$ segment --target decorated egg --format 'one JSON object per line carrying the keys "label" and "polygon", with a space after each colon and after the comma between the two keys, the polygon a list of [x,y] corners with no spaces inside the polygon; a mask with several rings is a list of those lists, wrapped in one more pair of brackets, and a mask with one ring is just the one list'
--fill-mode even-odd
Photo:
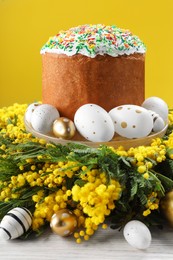
{"label": "decorated egg", "polygon": [[95,104],[86,104],[82,106],[76,111],[74,118],[75,125],[79,133],[86,139],[95,142],[104,142],[109,141],[113,138],[114,134],[114,126],[112,121],[108,113],[101,107]]}
{"label": "decorated egg", "polygon": [[76,129],[74,123],[69,119],[64,117],[60,117],[54,121],[53,126],[53,132],[55,136],[63,139],[70,139],[75,135]]}
{"label": "decorated egg", "polygon": [[33,112],[31,118],[31,124],[34,130],[35,130],[41,133],[46,134],[52,131],[53,121],[54,123],[55,119],[59,118],[59,113],[57,109],[53,106],[48,104],[42,104],[36,108]]}
{"label": "decorated egg", "polygon": [[72,234],[75,230],[77,227],[77,221],[76,217],[70,210],[66,209],[63,209],[58,211],[52,216],[50,224],[50,226],[53,232],[61,236],[68,236]]}
{"label": "decorated egg", "polygon": [[26,110],[25,114],[25,118],[28,123],[30,123],[32,114],[34,112],[35,108],[39,106],[41,104],[37,103],[33,103],[29,105]]}
{"label": "decorated egg", "polygon": [[171,227],[173,227],[173,190],[170,190],[170,191],[166,193],[166,194],[160,201],[160,209],[162,213],[168,221]]}
{"label": "decorated egg", "polygon": [[139,138],[148,136],[152,130],[153,126],[153,119],[150,113],[145,108],[135,105],[124,105],[113,108],[109,113],[111,117],[114,124],[114,128],[116,133],[117,133],[121,136],[128,138]]}
{"label": "decorated egg", "polygon": [[16,207],[8,212],[3,218],[0,224],[0,238],[2,238],[5,240],[14,239],[19,237],[23,234],[30,228],[32,221],[32,216],[29,210],[25,208]]}
{"label": "decorated egg", "polygon": [[129,221],[125,226],[123,232],[124,237],[129,244],[133,247],[137,249],[146,249],[150,246],[152,237],[150,231],[146,225],[140,221],[136,220],[131,220],[133,221]]}
{"label": "decorated egg", "polygon": [[149,97],[151,98],[147,98],[142,104],[142,107],[147,108],[145,109],[151,110],[155,112],[161,116],[165,123],[167,121],[168,117],[168,107],[165,101],[158,97]]}
{"label": "decorated egg", "polygon": [[161,116],[158,116],[160,115],[154,112],[155,111],[148,110],[148,111],[151,115],[153,119],[153,127],[152,131],[155,132],[159,132],[163,130],[165,126],[165,123]]}

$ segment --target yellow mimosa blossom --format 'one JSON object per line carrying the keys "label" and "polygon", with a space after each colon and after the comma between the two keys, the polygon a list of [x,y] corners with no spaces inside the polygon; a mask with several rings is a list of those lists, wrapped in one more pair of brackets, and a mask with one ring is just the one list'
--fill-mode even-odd
{"label": "yellow mimosa blossom", "polygon": [[[52,215],[62,209],[71,209],[77,220],[77,228],[73,235],[77,243],[87,240],[93,235],[100,226],[104,229],[108,228],[107,222],[107,218],[119,216],[116,212],[124,214],[125,220],[130,212],[130,205],[133,205],[133,211],[137,211],[139,206],[141,215],[146,221],[148,214],[151,217],[154,210],[158,211],[160,198],[164,195],[164,189],[159,189],[160,182],[154,167],[168,159],[173,160],[173,133],[170,132],[166,138],[154,138],[149,146],[143,146],[133,147],[126,149],[122,146],[115,148],[110,146],[106,148],[106,152],[104,155],[104,147],[100,147],[85,154],[85,149],[80,159],[80,151],[75,153],[74,149],[67,146],[63,147],[50,143],[46,143],[46,141],[35,137],[25,129],[24,118],[25,112],[27,108],[27,104],[21,105],[16,103],[12,106],[0,108],[0,158],[1,162],[0,167],[0,204],[8,206],[14,202],[18,205],[29,207],[32,212],[33,217],[32,226],[32,231],[39,231],[41,227],[51,221]],[[173,128],[173,111],[169,112],[169,126]],[[31,150],[27,150],[29,146],[31,143]],[[23,151],[21,147],[28,147]]]}

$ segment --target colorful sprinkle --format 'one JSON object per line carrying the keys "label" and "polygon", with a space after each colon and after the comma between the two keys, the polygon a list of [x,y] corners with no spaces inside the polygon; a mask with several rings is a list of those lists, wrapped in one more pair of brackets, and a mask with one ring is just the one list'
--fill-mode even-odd
{"label": "colorful sprinkle", "polygon": [[93,58],[97,55],[102,55],[107,54],[111,56],[115,57],[126,54],[127,55],[135,53],[145,53],[146,49],[144,44],[138,37],[134,35],[128,30],[121,29],[113,25],[111,26],[106,26],[102,24],[95,25],[84,25],[72,28],[66,31],[61,31],[55,36],[50,38],[47,43],[43,46],[41,50],[41,54],[45,54],[47,52],[51,53],[64,54],[71,56],[79,53],[86,56]]}

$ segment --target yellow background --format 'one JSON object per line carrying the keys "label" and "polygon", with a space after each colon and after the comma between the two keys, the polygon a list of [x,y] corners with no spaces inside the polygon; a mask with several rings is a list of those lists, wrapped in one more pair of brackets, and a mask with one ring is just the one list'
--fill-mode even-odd
{"label": "yellow background", "polygon": [[55,35],[59,30],[86,23],[95,23],[114,24],[119,27],[129,29],[143,40],[147,46],[146,63],[146,97],[153,96],[158,96],[164,99],[169,105],[173,107],[173,68],[172,64],[173,60],[173,0],[147,0],[143,1],[135,0],[131,1],[127,0],[118,1],[114,0],[96,0],[98,1],[90,0],[66,0],[62,1],[54,0],[0,0],[0,107],[11,105],[16,102],[23,104],[41,100],[41,59],[40,50],[50,36]]}

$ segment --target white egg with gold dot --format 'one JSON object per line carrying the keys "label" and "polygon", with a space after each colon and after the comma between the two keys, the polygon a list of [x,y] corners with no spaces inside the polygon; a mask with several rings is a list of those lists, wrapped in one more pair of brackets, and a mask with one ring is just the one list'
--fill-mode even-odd
{"label": "white egg with gold dot", "polygon": [[29,105],[28,106],[25,113],[25,120],[29,123],[30,123],[32,115],[32,114],[36,108],[41,104],[38,103],[33,103]]}
{"label": "white egg with gold dot", "polygon": [[111,117],[114,124],[114,128],[115,132],[121,136],[128,138],[140,138],[148,136],[151,132],[153,127],[153,119],[150,113],[145,108],[135,105],[124,105],[113,108],[109,113]]}
{"label": "white egg with gold dot", "polygon": [[59,119],[59,113],[57,109],[53,106],[48,104],[42,104],[38,106],[37,106],[33,112],[31,118],[31,122],[30,122],[34,130],[44,134],[47,134],[51,132],[52,131],[53,123],[58,117]]}
{"label": "white egg with gold dot", "polygon": [[82,106],[76,111],[74,118],[74,122],[77,129],[80,134],[85,138],[90,141],[95,142],[105,142],[109,141],[113,138],[114,134],[114,126],[110,116],[109,115],[106,110],[105,110],[101,107],[95,104],[86,104]]}

